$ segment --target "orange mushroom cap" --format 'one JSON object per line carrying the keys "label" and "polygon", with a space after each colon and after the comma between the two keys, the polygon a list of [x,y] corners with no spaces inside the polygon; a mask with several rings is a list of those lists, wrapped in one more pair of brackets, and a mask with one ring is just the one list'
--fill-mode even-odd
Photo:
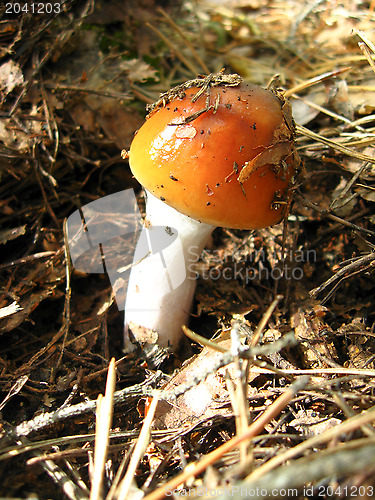
{"label": "orange mushroom cap", "polygon": [[226,83],[225,75],[219,74],[216,82],[214,75],[201,80],[198,85],[180,87],[163,95],[133,139],[129,153],[130,167],[135,177],[146,189],[178,211],[194,219],[216,226],[245,229],[256,229],[280,222],[289,208],[292,189],[298,173],[300,161],[294,145],[294,126],[289,106],[280,93],[242,82],[238,75],[228,75],[227,79],[234,77],[235,84]]}

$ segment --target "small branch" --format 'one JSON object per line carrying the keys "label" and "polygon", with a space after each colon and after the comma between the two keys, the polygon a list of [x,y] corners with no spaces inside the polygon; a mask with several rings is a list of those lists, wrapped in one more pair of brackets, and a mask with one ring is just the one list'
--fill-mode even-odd
{"label": "small branch", "polygon": [[[9,432],[9,438],[13,440],[51,426],[56,423],[78,415],[94,412],[97,406],[97,401],[93,400],[62,408],[53,412],[46,413],[39,415],[33,419],[22,423]],[[213,372],[222,367],[233,362],[234,358],[233,353],[227,352],[222,355],[218,361],[209,367],[198,377],[192,379],[189,383],[180,385],[172,391],[160,391],[160,399],[173,400],[197,385]],[[294,338],[294,333],[290,333],[271,344],[257,347],[246,348],[238,354],[241,359],[252,359],[256,356],[265,356],[279,351],[284,348],[294,346],[299,342]],[[157,374],[155,375],[143,383],[115,392],[114,399],[115,404],[136,399],[142,397],[153,397],[155,391],[148,386],[156,382]]]}
{"label": "small branch", "polygon": [[313,132],[306,128],[300,125],[296,125],[296,131],[302,135],[303,135],[332,148],[348,156],[371,163],[371,164],[375,164],[375,158],[371,156],[359,153],[353,150],[346,146],[336,142],[323,136]]}
{"label": "small branch", "polygon": [[280,396],[276,399],[272,405],[265,410],[261,416],[244,431],[242,435],[237,435],[210,453],[204,456],[199,460],[186,466],[184,471],[145,497],[144,500],[162,500],[165,496],[166,492],[172,491],[190,478],[201,474],[206,468],[214,463],[218,460],[225,454],[237,447],[242,443],[249,440],[260,433],[267,424],[280,413],[285,406],[293,399],[295,395],[307,385],[309,379],[306,377],[302,377],[295,382]]}
{"label": "small branch", "polygon": [[[365,411],[322,433],[310,438],[285,452],[271,459],[252,473],[246,478],[247,481],[256,480],[265,474],[271,471],[285,462],[300,455],[306,451],[328,442],[337,437],[353,432],[366,424],[375,420],[375,408],[371,408],[370,410]],[[327,473],[325,477],[329,476],[331,474]]]}
{"label": "small branch", "polygon": [[347,265],[342,268],[330,278],[322,284],[309,292],[310,297],[314,298],[328,287],[339,280],[347,279],[354,273],[362,272],[367,269],[374,266],[375,256],[375,252],[368,253],[369,254],[359,258]]}
{"label": "small branch", "polygon": [[[366,438],[366,440],[360,440],[341,445],[333,450],[315,452],[312,457],[303,458],[296,460],[286,467],[282,467],[269,473],[257,481],[245,481],[233,485],[232,489],[227,487],[224,495],[220,495],[216,500],[240,500],[247,497],[248,492],[261,492],[256,496],[257,500],[269,498],[285,498],[286,491],[296,497],[298,488],[305,493],[300,497],[311,498],[318,495],[319,488],[309,484],[330,477],[342,477],[348,474],[354,474],[372,468],[375,460],[375,440]],[[366,486],[362,486],[363,490],[366,491]]]}

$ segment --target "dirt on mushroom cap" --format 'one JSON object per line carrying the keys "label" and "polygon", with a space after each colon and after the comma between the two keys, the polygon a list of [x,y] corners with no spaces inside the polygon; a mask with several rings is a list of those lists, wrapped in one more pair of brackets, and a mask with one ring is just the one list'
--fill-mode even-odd
{"label": "dirt on mushroom cap", "polygon": [[155,195],[179,211],[193,218],[210,224],[233,228],[254,229],[271,225],[281,221],[288,209],[292,192],[299,170],[300,161],[294,145],[294,126],[291,118],[289,106],[280,93],[242,82],[238,75],[227,75],[229,82],[220,80],[225,75],[219,74],[219,83],[213,74],[200,81],[200,86],[195,79],[193,87],[186,84],[163,95],[153,108],[148,118],[136,135],[131,146],[129,157],[131,169],[140,183]]}

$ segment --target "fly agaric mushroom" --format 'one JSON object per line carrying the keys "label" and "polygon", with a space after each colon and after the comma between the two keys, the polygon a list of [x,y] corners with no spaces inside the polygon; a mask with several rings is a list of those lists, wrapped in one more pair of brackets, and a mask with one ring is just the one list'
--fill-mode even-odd
{"label": "fly agaric mushroom", "polygon": [[[160,228],[171,237],[171,246],[164,245],[163,255],[153,252],[143,244],[141,251],[136,250],[128,285],[125,308],[125,330],[127,335],[129,324],[135,337],[139,340],[139,329],[131,327],[137,325],[158,333],[158,345],[177,347],[182,331],[181,326],[187,322],[193,300],[196,283],[195,263],[215,227],[246,229],[258,229],[279,223],[288,211],[294,186],[299,172],[300,161],[294,145],[294,125],[290,106],[279,91],[266,89],[244,82],[239,75],[226,75],[219,73],[187,82],[162,95],[152,107],[146,121],[134,137],[127,157],[134,176],[146,190],[146,217],[143,234],[155,242],[152,231]],[[172,278],[182,271],[183,276],[174,287]]]}

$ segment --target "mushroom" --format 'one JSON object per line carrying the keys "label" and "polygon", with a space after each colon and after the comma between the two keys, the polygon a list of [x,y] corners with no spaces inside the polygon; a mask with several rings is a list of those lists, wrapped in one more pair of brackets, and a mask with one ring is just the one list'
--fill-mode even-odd
{"label": "mushroom", "polygon": [[177,347],[182,334],[182,325],[187,323],[193,300],[196,284],[196,264],[212,232],[217,226],[242,229],[258,229],[279,223],[288,212],[294,187],[299,171],[300,161],[294,145],[294,124],[289,105],[279,90],[268,90],[243,81],[239,75],[226,75],[219,73],[186,82],[166,93],[152,106],[145,122],[134,137],[127,157],[133,174],[145,190],[146,214],[144,225],[135,253],[127,291],[125,309],[125,333],[130,329],[137,340],[143,339],[142,332],[151,330],[158,333],[158,345]]}

